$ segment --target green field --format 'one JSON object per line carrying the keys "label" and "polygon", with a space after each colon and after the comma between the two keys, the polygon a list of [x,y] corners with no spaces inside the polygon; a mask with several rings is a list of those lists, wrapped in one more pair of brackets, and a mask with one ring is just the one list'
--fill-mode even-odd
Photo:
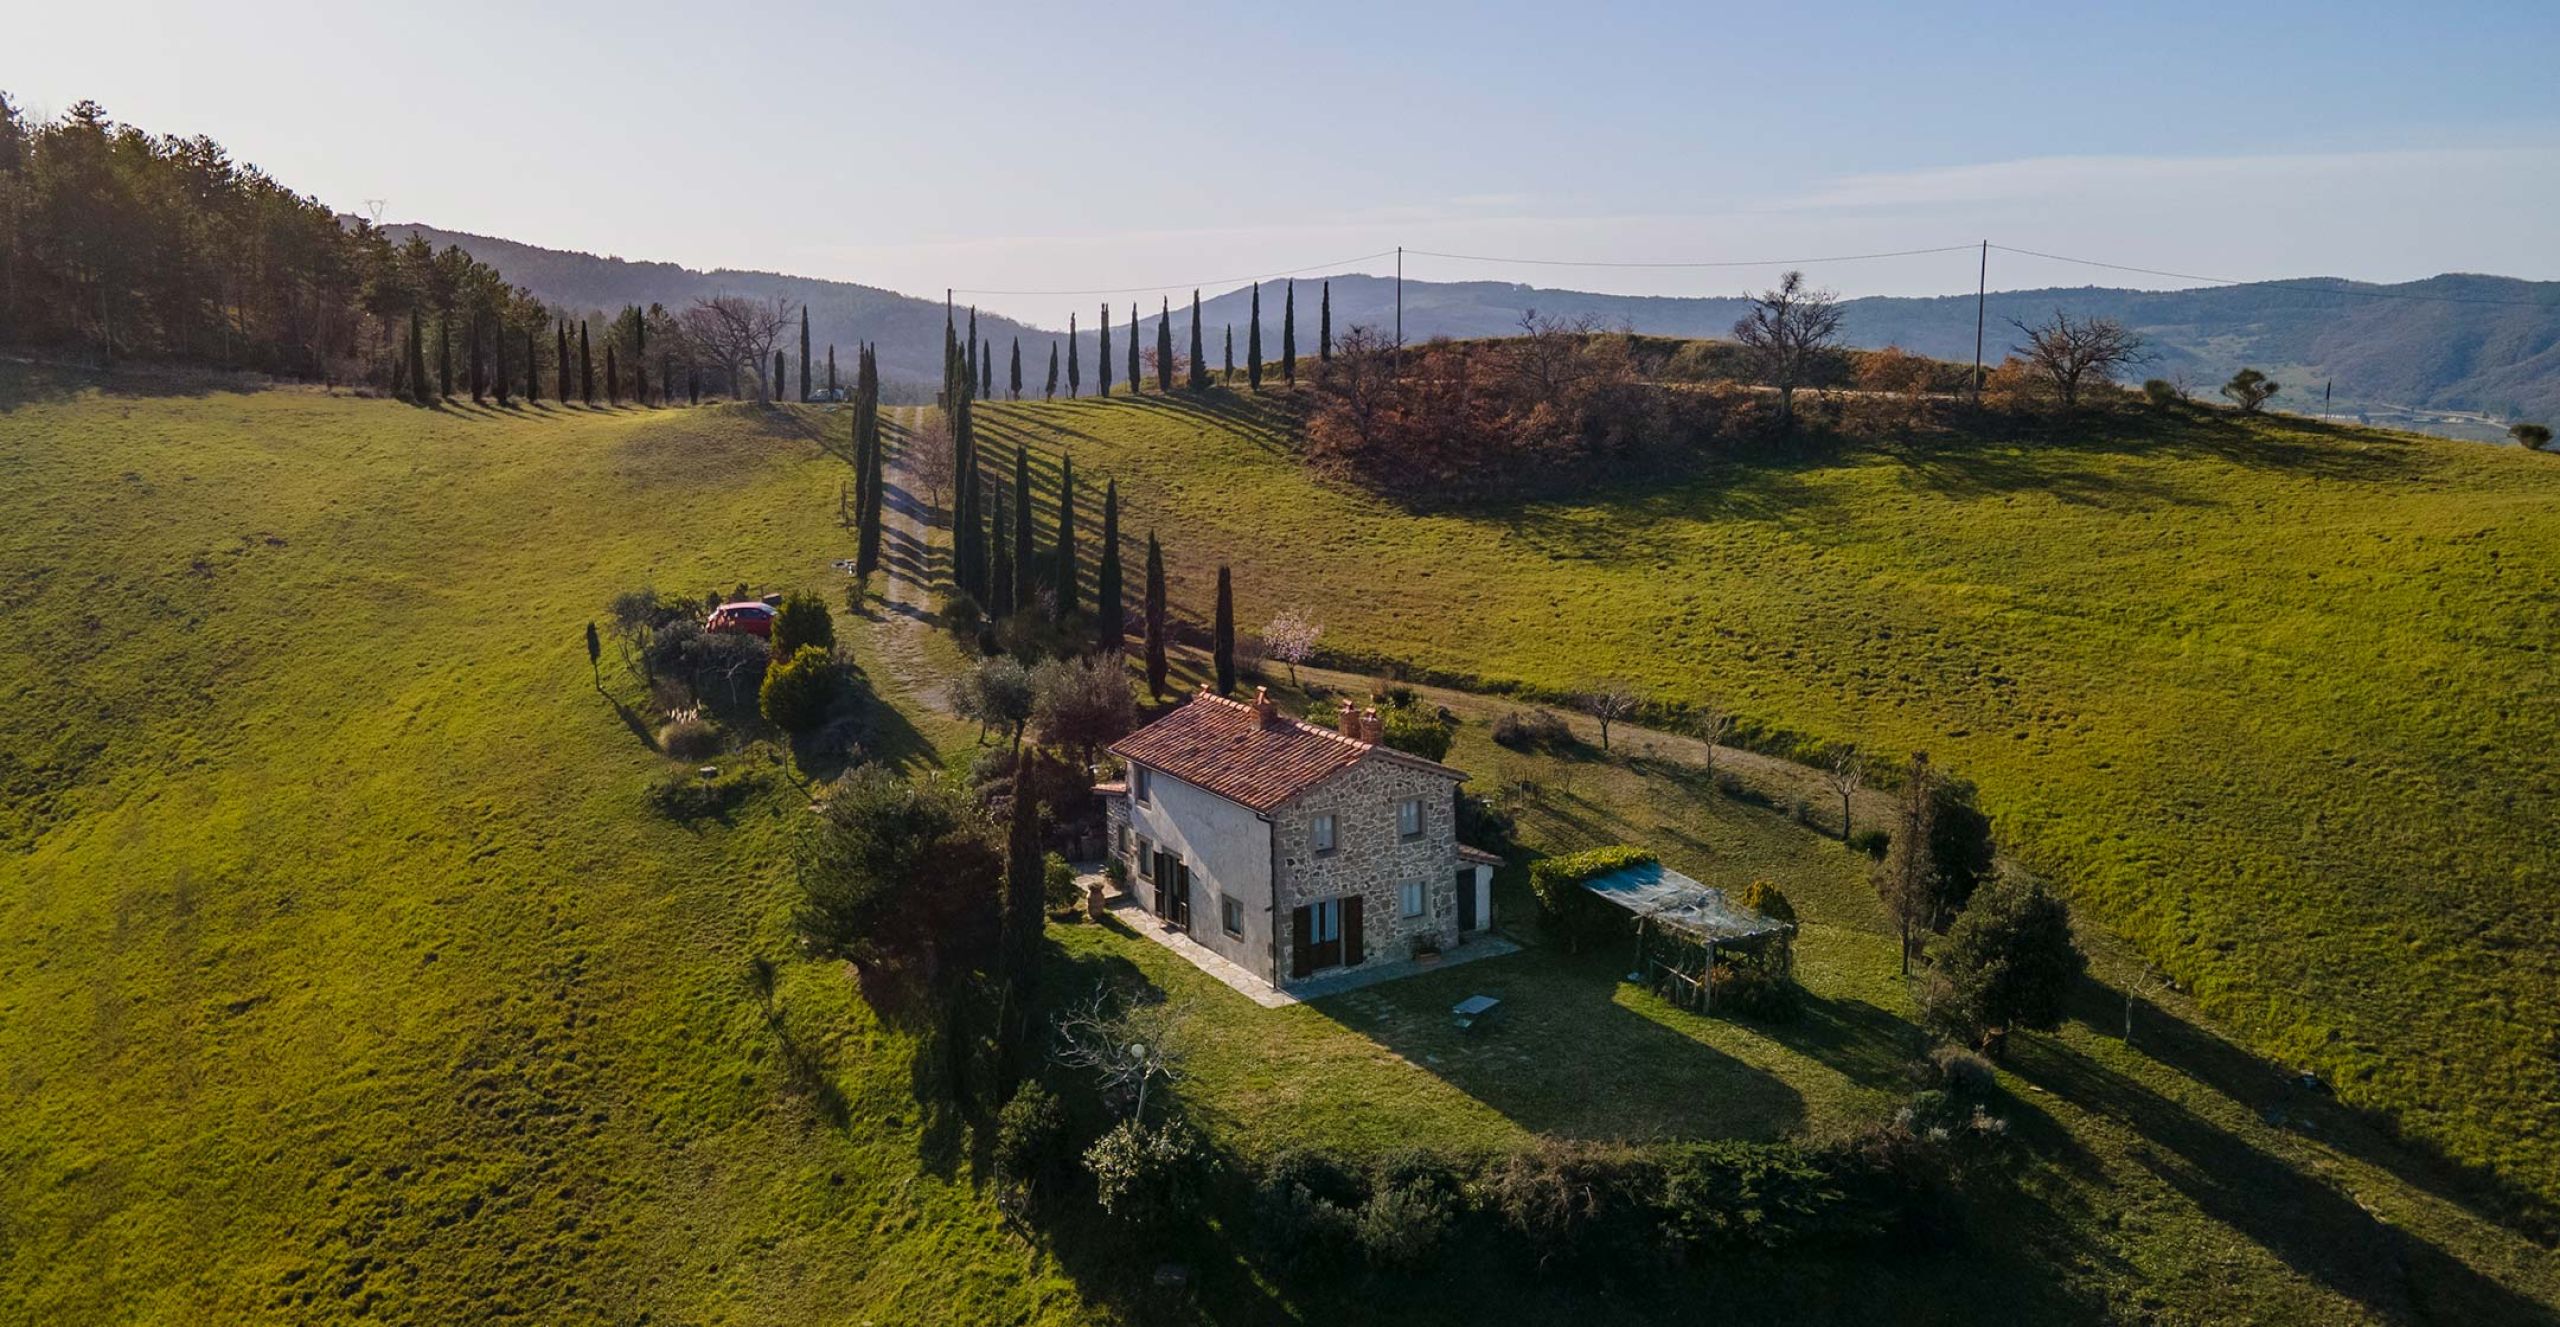
{"label": "green field", "polygon": [[[833,586],[842,416],[798,411],[425,411],[304,391],[235,392],[118,378],[109,389],[18,371],[0,381],[0,618],[17,648],[1,656],[0,789],[0,1322],[353,1321],[714,1322],[1073,1321],[1148,1317],[1143,1267],[1096,1266],[1004,1230],[962,1140],[914,1097],[914,1042],[870,1013],[843,968],[798,957],[782,836],[805,798],[778,754],[761,744],[722,758],[768,787],[733,818],[680,827],[647,811],[642,792],[670,766],[648,747],[639,691],[608,655],[600,694],[577,633],[617,589]],[[1821,1135],[1890,1110],[1917,1035],[1861,865],[1816,827],[1713,793],[1671,753],[1515,755],[1488,741],[1497,703],[1444,695],[1463,718],[1452,760],[1505,790],[1532,849],[1640,841],[1707,880],[1780,879],[1805,914],[1806,1022],[1767,1028],[1682,1014],[1522,932],[1529,951],[1300,1009],[1263,1012],[1124,930],[1059,927],[1056,963],[1135,976],[1189,1001],[1205,1039],[1187,1095],[1218,1142],[1240,1151],[1424,1141],[1478,1153],[1532,1138]],[[2175,994],[2144,1006],[2134,1046],[2117,1037],[2129,955],[2094,932],[2100,981],[2062,1034],[2024,1040],[2005,1079],[2018,1140],[2014,1199],[1984,1206],[1962,1258],[1715,1269],[1716,1287],[1774,1321],[1874,1321],[1880,1303],[1935,1321],[2527,1321],[2560,1301],[2549,1253],[2482,1217],[2473,1190],[2222,1040]],[[1205,607],[1209,548],[1254,526],[1304,553],[1288,570],[1238,563],[1247,615],[1289,597],[1322,608],[1336,639],[1529,678],[1527,618],[1598,622],[1640,600],[1648,566],[1550,556],[1584,516],[1530,509],[1516,538],[1475,517],[1412,518],[1307,482],[1264,434],[1154,402],[987,409],[991,429],[1071,442],[1086,475],[1120,477],[1132,535],[1166,532],[1184,609]],[[1241,1321],[1528,1320],[1680,1320],[1679,1286],[1597,1296],[1481,1266],[1439,1288],[1357,1282],[1321,1302],[1289,1303],[1241,1267],[1204,1267],[1198,1316]],[[1729,498],[1721,539],[1771,546],[1769,582],[1700,579],[1701,616],[1777,612],[1881,561],[1850,520]],[[928,702],[954,655],[938,637],[884,615],[841,633],[885,701],[877,747],[911,767],[965,763],[971,734]],[[1725,673],[1757,717],[1817,728],[1812,687],[1868,656],[1783,659],[1773,643]],[[2040,854],[2072,860],[2050,819],[2071,787],[2002,787],[1996,765],[1957,759]],[[1947,574],[1948,549],[1910,535],[1905,582],[1846,592],[1880,630]],[[2278,935],[2303,902],[2264,915],[2223,966],[2326,946],[2362,960],[2345,921]],[[2065,452],[2151,476],[2132,493],[2261,473],[2224,459]],[[1506,1039],[1459,1043],[1442,1020],[1453,989],[1505,991],[1523,1014]],[[1711,570],[1719,520],[1639,514],[1680,565]],[[1751,481],[1892,492],[1894,463],[1873,458]],[[2063,479],[1949,505],[2097,502]],[[745,979],[754,957],[781,959],[778,1034]],[[2467,458],[2417,449],[2444,471],[2410,489],[2453,505]],[[1505,871],[1497,909],[1525,920],[1525,890]],[[2106,907],[2102,878],[2069,877],[2081,902]],[[2525,822],[2475,850],[2525,851]],[[1967,617],[1969,649],[2008,613]],[[1756,772],[1783,805],[1795,775]]]}
{"label": "green field", "polygon": [[1567,689],[1596,674],[1624,674],[1674,702],[1717,697],[1758,724],[1899,753],[1917,748],[1980,786],[2005,841],[2191,989],[2265,1056],[2325,1075],[2349,1101],[2390,1111],[2417,1137],[2546,1201],[2560,1196],[2560,760],[2560,457],[2226,414],[2098,418],[2012,443],[1862,451],[1786,464],[1705,468],[1686,480],[1584,498],[1417,514],[1310,476],[1291,455],[1284,411],[1222,392],[1210,398],[984,406],[981,433],[1073,455],[1084,474],[1119,478],[1131,531],[1163,534],[1179,608],[1203,617],[1217,563],[1234,563],[1242,630],[1295,603],[1323,617],[1329,644],[1492,679]]}
{"label": "green field", "polygon": [[845,540],[832,523],[841,464],[810,443],[803,420],[718,412],[424,410],[296,392],[64,396],[13,377],[0,418],[0,565],[9,568],[0,760],[10,792],[0,912],[0,1321],[39,1323],[317,1321],[736,1322],[880,1320],[1073,1318],[1080,1295],[1008,1237],[945,1144],[920,1133],[902,1036],[873,1021],[838,971],[787,963],[780,1003],[794,1038],[829,1057],[857,1128],[836,1131],[787,1079],[742,978],[751,955],[784,955],[791,886],[776,838],[788,785],[725,828],[687,831],[645,812],[641,792],[665,767],[617,712],[636,689],[592,686],[578,631],[614,590],[651,578],[666,589],[816,580]]}

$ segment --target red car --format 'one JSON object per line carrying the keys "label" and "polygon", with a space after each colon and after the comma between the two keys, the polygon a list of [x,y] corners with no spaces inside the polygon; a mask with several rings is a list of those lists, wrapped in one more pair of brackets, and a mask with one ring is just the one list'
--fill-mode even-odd
{"label": "red car", "polygon": [[757,601],[739,601],[720,605],[711,614],[706,625],[708,632],[746,634],[769,639],[776,610],[773,606]]}

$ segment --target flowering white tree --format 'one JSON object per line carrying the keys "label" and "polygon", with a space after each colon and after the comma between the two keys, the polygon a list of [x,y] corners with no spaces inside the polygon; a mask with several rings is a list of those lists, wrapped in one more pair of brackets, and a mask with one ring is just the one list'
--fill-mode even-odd
{"label": "flowering white tree", "polygon": [[1323,632],[1323,625],[1298,608],[1292,607],[1284,610],[1267,624],[1262,634],[1266,653],[1289,664],[1292,687],[1298,684],[1298,666],[1312,658],[1316,644]]}

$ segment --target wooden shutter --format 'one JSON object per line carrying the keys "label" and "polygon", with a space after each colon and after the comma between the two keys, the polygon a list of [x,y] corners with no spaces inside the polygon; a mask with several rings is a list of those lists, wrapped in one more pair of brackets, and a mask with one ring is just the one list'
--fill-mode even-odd
{"label": "wooden shutter", "polygon": [[1364,897],[1356,894],[1347,897],[1341,901],[1342,916],[1343,962],[1345,966],[1356,966],[1363,961],[1364,953],[1363,911]]}
{"label": "wooden shutter", "polygon": [[1291,958],[1291,976],[1296,979],[1306,976],[1311,970],[1309,938],[1312,924],[1311,907],[1302,905],[1295,908],[1292,913]]}

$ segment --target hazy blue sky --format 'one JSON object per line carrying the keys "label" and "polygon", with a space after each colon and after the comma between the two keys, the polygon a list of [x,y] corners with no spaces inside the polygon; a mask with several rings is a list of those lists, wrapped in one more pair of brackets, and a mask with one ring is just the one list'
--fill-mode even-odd
{"label": "hazy blue sky", "polygon": [[[801,272],[912,290],[1166,287],[1313,266],[1389,248],[1622,261],[1789,257],[1993,241],[2179,271],[2239,277],[2333,274],[2388,281],[2458,269],[2560,279],[2560,3],[1971,4],[955,4],[888,9],[799,3],[581,6],[300,4],[18,4],[0,85],[40,114],[88,97],[151,129],[205,134],[348,211],[383,197],[387,216],[622,256]],[[1520,267],[1413,258],[1409,276],[1499,278],[1633,293],[1732,293],[1768,272]],[[1971,287],[1969,255],[1830,265],[1815,275],[1850,293],[1930,293]],[[1994,285],[2133,284],[2141,279],[1994,254]],[[1084,296],[979,295],[980,304],[1055,323]]]}

